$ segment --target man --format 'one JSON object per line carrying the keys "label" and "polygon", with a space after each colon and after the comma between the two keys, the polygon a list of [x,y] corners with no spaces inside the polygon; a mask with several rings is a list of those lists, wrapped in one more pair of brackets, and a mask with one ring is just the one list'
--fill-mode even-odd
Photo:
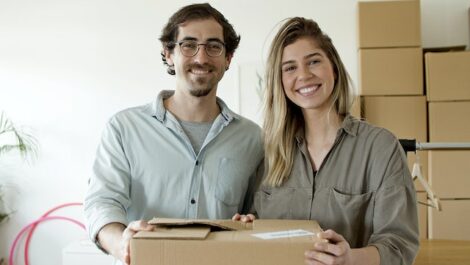
{"label": "man", "polygon": [[85,211],[90,237],[103,249],[126,264],[130,264],[129,241],[137,231],[153,229],[146,221],[153,217],[226,219],[238,212],[247,212],[252,202],[254,184],[257,180],[257,167],[262,164],[263,152],[260,127],[234,113],[216,95],[218,83],[228,68],[240,38],[222,14],[208,4],[194,4],[182,8],[171,17],[162,32],[161,40],[163,47],[162,58],[170,73],[176,77],[175,91],[162,91],[153,103],[121,111],[111,118],[103,134],[94,166],[94,171],[85,200]]}

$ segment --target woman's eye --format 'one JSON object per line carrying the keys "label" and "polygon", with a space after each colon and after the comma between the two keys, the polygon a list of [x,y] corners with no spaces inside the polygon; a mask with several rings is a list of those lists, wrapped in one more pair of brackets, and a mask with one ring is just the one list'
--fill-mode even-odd
{"label": "woman's eye", "polygon": [[314,65],[320,62],[320,60],[313,60],[309,62],[309,65]]}
{"label": "woman's eye", "polygon": [[293,66],[288,66],[290,67],[285,67],[284,70],[284,72],[289,72],[295,70],[295,67]]}

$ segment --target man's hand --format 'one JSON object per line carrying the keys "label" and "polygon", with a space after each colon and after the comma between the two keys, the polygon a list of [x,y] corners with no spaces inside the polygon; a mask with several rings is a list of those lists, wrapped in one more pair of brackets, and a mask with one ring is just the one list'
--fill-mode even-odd
{"label": "man's hand", "polygon": [[345,240],[343,236],[339,234],[332,230],[327,230],[327,231],[319,233],[319,238],[326,239],[325,242],[319,242],[315,243],[313,249],[309,250],[305,252],[305,264],[314,265],[328,265],[332,264],[339,265],[349,265],[353,264],[352,252],[349,243]]}
{"label": "man's hand", "polygon": [[152,231],[154,227],[154,226],[151,225],[146,222],[148,221],[139,220],[138,221],[134,221],[130,223],[129,224],[122,234],[121,247],[121,260],[124,264],[129,265],[130,265],[130,241],[135,234],[140,231]]}
{"label": "man's hand", "polygon": [[233,221],[241,221],[245,223],[249,223],[254,221],[256,218],[253,214],[241,215],[238,213],[236,213],[232,218]]}
{"label": "man's hand", "polygon": [[112,223],[105,226],[101,229],[98,235],[98,239],[103,248],[107,251],[117,259],[121,260],[125,265],[130,265],[130,240],[132,239],[133,235],[140,231],[152,231],[155,226],[149,225],[145,220],[132,221],[126,228],[123,224],[117,223]]}

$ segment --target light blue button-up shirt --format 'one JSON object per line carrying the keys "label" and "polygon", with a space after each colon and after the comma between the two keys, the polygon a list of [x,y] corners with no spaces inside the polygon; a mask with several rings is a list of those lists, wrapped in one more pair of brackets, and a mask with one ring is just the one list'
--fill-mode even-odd
{"label": "light blue button-up shirt", "polygon": [[85,199],[85,213],[90,239],[95,240],[98,232],[104,225],[115,222],[127,225],[130,221],[141,219],[148,220],[154,217],[224,219],[231,218],[236,212],[246,212],[251,205],[256,181],[261,177],[259,171],[263,158],[263,146],[260,128],[254,123],[232,112],[221,99],[217,99],[221,112],[214,121],[199,153],[195,153],[189,140],[176,118],[164,108],[163,100],[171,96],[174,91],[162,91],[153,103],[121,111],[112,117],[105,128],[97,153],[89,186]]}

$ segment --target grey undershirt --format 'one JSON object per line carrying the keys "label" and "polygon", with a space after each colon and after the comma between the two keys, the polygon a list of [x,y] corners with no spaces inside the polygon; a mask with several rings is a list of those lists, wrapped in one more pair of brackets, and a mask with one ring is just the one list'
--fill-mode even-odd
{"label": "grey undershirt", "polygon": [[212,125],[213,122],[194,122],[180,121],[180,123],[184,131],[188,137],[191,143],[195,153],[198,154],[210,129]]}

